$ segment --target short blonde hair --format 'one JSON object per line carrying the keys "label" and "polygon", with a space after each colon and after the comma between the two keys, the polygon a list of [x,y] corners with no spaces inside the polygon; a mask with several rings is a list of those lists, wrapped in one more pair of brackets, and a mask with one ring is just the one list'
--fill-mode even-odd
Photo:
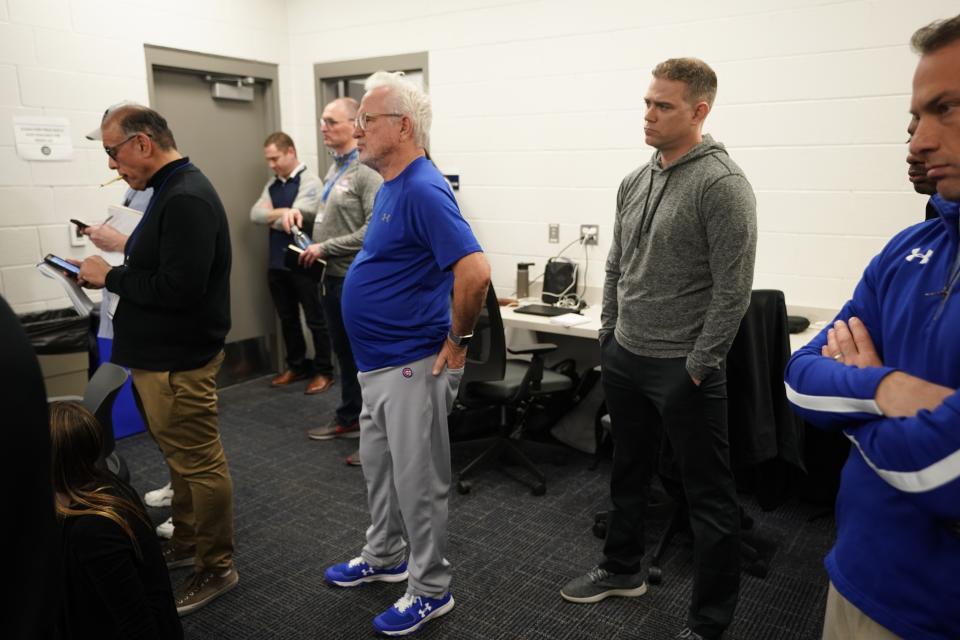
{"label": "short blonde hair", "polygon": [[674,58],[661,62],[653,69],[652,74],[655,78],[682,82],[687,85],[686,98],[691,105],[695,105],[701,101],[706,102],[708,106],[712,107],[717,91],[717,77],[712,68],[703,61],[696,58]]}

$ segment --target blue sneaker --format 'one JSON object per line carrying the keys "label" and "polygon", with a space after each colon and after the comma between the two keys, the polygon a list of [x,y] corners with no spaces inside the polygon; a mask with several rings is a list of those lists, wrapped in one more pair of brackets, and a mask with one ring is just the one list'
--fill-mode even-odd
{"label": "blue sneaker", "polygon": [[373,620],[373,628],[379,633],[390,636],[400,636],[409,634],[416,631],[429,620],[443,615],[451,610],[455,604],[451,593],[447,592],[442,598],[433,598],[406,594],[401,598],[390,608]]}
{"label": "blue sneaker", "polygon": [[331,584],[343,587],[351,587],[370,582],[380,581],[387,582],[400,582],[407,579],[408,575],[406,559],[395,567],[386,568],[370,566],[361,556],[347,562],[334,565],[327,568],[324,573],[325,580]]}

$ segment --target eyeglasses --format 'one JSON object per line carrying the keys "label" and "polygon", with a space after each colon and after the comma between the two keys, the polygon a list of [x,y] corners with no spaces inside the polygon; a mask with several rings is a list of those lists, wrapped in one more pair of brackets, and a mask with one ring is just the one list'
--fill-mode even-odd
{"label": "eyeglasses", "polygon": [[381,117],[403,117],[404,114],[398,113],[370,113],[362,112],[357,115],[354,125],[362,131],[366,131],[368,123],[371,121]]}
{"label": "eyeglasses", "polygon": [[124,140],[117,144],[110,147],[104,147],[105,152],[111,159],[116,160],[118,153],[119,148],[131,140],[135,138],[139,135],[139,132],[128,137]]}

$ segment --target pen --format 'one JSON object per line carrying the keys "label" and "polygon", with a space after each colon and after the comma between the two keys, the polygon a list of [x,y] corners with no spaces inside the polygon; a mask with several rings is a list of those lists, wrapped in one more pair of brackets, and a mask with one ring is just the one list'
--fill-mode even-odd
{"label": "pen", "polygon": [[120,175],[119,175],[114,178],[106,182],[99,185],[100,187],[104,187],[111,184],[123,179],[124,178]]}

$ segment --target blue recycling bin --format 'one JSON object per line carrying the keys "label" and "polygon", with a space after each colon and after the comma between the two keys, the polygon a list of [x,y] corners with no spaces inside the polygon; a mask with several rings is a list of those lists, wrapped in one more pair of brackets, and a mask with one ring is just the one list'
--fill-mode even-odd
{"label": "blue recycling bin", "polygon": [[[141,414],[136,405],[133,395],[132,376],[123,386],[115,401],[112,414],[115,439],[119,439],[145,431],[145,425]],[[98,364],[110,361],[112,350],[112,339],[97,337],[98,349]]]}

